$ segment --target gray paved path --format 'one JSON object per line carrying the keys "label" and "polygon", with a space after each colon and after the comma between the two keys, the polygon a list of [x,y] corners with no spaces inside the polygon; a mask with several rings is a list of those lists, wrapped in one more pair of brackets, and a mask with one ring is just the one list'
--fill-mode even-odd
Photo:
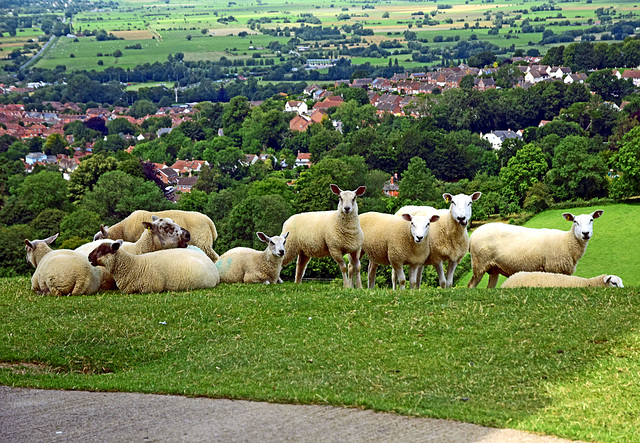
{"label": "gray paved path", "polygon": [[487,428],[475,425],[445,420],[406,417],[398,415],[338,407],[271,404],[267,403],[128,393],[102,393],[78,391],[56,391],[16,388],[0,386],[0,442],[145,442],[149,441],[222,442],[436,442],[440,443],[479,442],[559,442],[568,441],[518,431]]}

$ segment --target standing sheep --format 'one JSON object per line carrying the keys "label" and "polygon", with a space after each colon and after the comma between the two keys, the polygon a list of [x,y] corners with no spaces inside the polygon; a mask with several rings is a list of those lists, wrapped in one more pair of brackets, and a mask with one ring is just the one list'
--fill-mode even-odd
{"label": "standing sheep", "polygon": [[399,284],[400,289],[405,289],[406,280],[403,268],[404,265],[409,265],[409,280],[411,289],[417,288],[417,273],[429,255],[429,226],[440,219],[440,215],[422,216],[413,216],[409,214],[403,214],[402,218],[389,214],[374,212],[370,212],[360,215],[360,224],[364,234],[364,242],[362,248],[362,255],[366,253],[369,259],[368,278],[368,289],[375,289],[375,276],[377,268],[380,264],[392,266],[392,283],[394,291]]}
{"label": "standing sheep", "polygon": [[509,277],[502,285],[501,288],[532,287],[609,287],[613,288],[617,287],[624,288],[621,278],[617,276],[605,274],[590,278],[586,278],[570,275],[542,272],[519,272]]}
{"label": "standing sheep", "polygon": [[242,247],[234,248],[223,254],[216,263],[220,276],[220,282],[225,283],[265,283],[263,284],[277,283],[280,279],[280,273],[285,252],[285,245],[288,232],[281,236],[268,237],[263,232],[257,232],[258,238],[263,242],[267,243],[268,247],[263,251],[257,251],[254,249]]}
{"label": "standing sheep", "polygon": [[123,293],[144,293],[170,291],[185,291],[195,289],[215,287],[219,281],[219,275],[216,266],[203,252],[189,248],[161,250],[140,255],[132,255],[121,248],[123,240],[118,240],[113,243],[106,243],[99,246],[89,254],[89,260],[93,266],[104,266],[114,277],[118,287]]}
{"label": "standing sheep", "polygon": [[[476,192],[470,195],[460,194],[454,196],[448,193],[443,194],[444,201],[451,204],[449,210],[437,210],[428,206],[406,206],[397,211],[394,215],[400,215],[407,213],[414,215],[421,215],[436,214],[440,216],[439,221],[432,227],[429,235],[430,253],[424,265],[433,265],[437,272],[440,288],[449,288],[453,286],[453,280],[455,269],[469,250],[469,239],[467,228],[472,216],[472,203],[478,200],[481,196],[481,192]],[[424,266],[418,269],[417,287],[419,290]],[[447,261],[447,272],[445,277],[443,263]]]}
{"label": "standing sheep", "polygon": [[[283,261],[283,266],[289,263],[297,256],[295,283],[301,283],[303,277],[310,258],[317,258],[331,256],[339,265],[343,278],[343,287],[353,287],[354,277],[356,287],[362,288],[359,257],[364,238],[358,217],[358,209],[356,198],[364,194],[366,187],[362,185],[354,191],[342,191],[336,184],[331,184],[330,188],[333,193],[340,196],[337,211],[323,211],[302,213],[294,215],[284,222],[282,233],[289,232],[288,243]],[[344,254],[349,254],[349,267],[347,268],[343,258]]]}
{"label": "standing sheep", "polygon": [[25,238],[25,246],[28,262],[36,268],[31,280],[33,292],[59,296],[64,295],[88,295],[96,293],[100,289],[109,289],[100,285],[103,281],[103,270],[92,267],[85,255],[71,250],[52,250],[49,245],[53,243],[58,236],[57,234],[46,239],[29,241]]}
{"label": "standing sheep", "polygon": [[488,288],[495,288],[500,274],[509,277],[517,272],[524,271],[532,272],[537,271],[570,275],[574,273],[578,262],[582,257],[593,234],[593,221],[603,214],[603,210],[597,210],[591,214],[575,215],[568,213],[561,214],[568,221],[574,222],[572,228],[568,231],[553,229],[536,229],[497,223],[489,223],[480,227],[471,235],[470,242],[473,275],[467,286],[471,288],[476,287],[486,272],[490,273]]}
{"label": "standing sheep", "polygon": [[144,229],[142,225],[142,221],[151,222],[152,220],[151,216],[155,215],[162,218],[169,218],[182,227],[190,232],[191,236],[191,244],[200,248],[215,263],[219,257],[212,248],[212,244],[217,238],[217,230],[212,220],[207,216],[198,212],[171,210],[155,212],[150,212],[142,210],[137,210],[121,221],[109,227],[102,226],[100,231],[94,236],[94,240],[98,240],[107,238],[113,240],[122,239],[126,241],[133,242],[137,241]]}

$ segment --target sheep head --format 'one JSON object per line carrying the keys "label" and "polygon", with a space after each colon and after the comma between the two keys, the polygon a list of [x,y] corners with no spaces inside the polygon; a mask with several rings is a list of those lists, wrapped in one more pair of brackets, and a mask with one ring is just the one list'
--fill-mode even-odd
{"label": "sheep head", "polygon": [[617,276],[613,275],[605,275],[604,280],[605,284],[609,287],[617,287],[622,288],[624,287],[621,278]]}
{"label": "sheep head", "polygon": [[91,252],[88,257],[90,263],[94,266],[103,266],[107,267],[108,263],[112,262],[115,257],[115,254],[123,243],[123,240],[118,240],[112,243],[103,243]]}
{"label": "sheep head", "polygon": [[590,214],[574,215],[570,213],[563,213],[562,215],[565,219],[565,220],[573,222],[572,230],[575,236],[579,241],[588,242],[593,234],[593,223],[594,219],[599,218],[603,214],[603,210],[597,210]]}
{"label": "sheep head", "polygon": [[427,238],[429,230],[430,223],[438,221],[441,217],[439,215],[425,216],[424,215],[418,216],[413,216],[410,214],[403,214],[402,218],[410,222],[410,231],[413,238],[414,242],[418,244]]}
{"label": "sheep head", "polygon": [[153,236],[154,240],[160,243],[160,249],[179,248],[186,248],[190,239],[190,232],[179,225],[169,218],[161,218],[155,215],[152,215],[152,222],[142,222],[143,227],[150,230]]}
{"label": "sheep head", "polygon": [[47,248],[56,240],[59,235],[59,233],[43,240],[36,240],[30,241],[27,239],[24,240],[26,253],[26,261],[31,264],[34,268],[37,267],[37,262],[41,256],[46,253],[38,254],[35,252],[38,250]]}
{"label": "sheep head", "polygon": [[276,257],[284,257],[285,251],[285,247],[286,239],[289,234],[288,230],[283,236],[277,236],[269,237],[262,232],[258,232],[256,233],[259,239],[263,242],[267,243],[269,251]]}
{"label": "sheep head", "polygon": [[471,195],[459,194],[454,196],[448,193],[443,194],[444,199],[447,203],[451,203],[450,208],[450,212],[453,219],[463,227],[467,226],[471,219],[472,213],[472,203],[480,198],[482,192],[476,192]]}
{"label": "sheep head", "polygon": [[366,192],[366,187],[362,186],[358,187],[355,191],[344,191],[340,189],[337,185],[331,183],[330,188],[333,193],[339,196],[338,212],[340,212],[346,215],[351,214],[358,215],[358,208],[356,200],[357,196],[361,196]]}
{"label": "sheep head", "polygon": [[93,240],[95,241],[104,239],[108,239],[108,231],[109,227],[102,224],[101,224],[99,232],[95,234]]}

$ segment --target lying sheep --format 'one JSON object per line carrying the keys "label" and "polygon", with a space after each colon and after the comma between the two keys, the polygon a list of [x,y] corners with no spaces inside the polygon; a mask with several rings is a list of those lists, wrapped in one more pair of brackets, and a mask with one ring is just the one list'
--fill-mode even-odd
{"label": "lying sheep", "polygon": [[[439,283],[442,288],[449,288],[453,286],[453,280],[455,269],[469,250],[469,237],[466,229],[472,217],[472,203],[478,200],[481,196],[481,192],[476,192],[470,195],[460,194],[454,196],[448,193],[442,194],[445,201],[451,204],[449,210],[437,210],[428,206],[406,206],[397,211],[394,215],[402,215],[406,213],[413,215],[423,215],[436,214],[440,216],[438,223],[434,224],[429,235],[430,253],[424,265],[433,265],[437,272]],[[419,290],[424,266],[418,269],[417,287]],[[443,263],[447,261],[447,272],[445,277]]]}
{"label": "lying sheep", "polygon": [[[356,198],[364,194],[366,187],[362,186],[353,191],[342,191],[336,184],[331,184],[330,188],[333,193],[340,196],[337,210],[301,213],[294,215],[284,222],[282,233],[289,232],[288,242],[283,262],[283,266],[289,263],[297,256],[295,283],[301,283],[308,263],[311,258],[316,258],[330,256],[338,263],[342,274],[344,287],[353,287],[355,277],[355,287],[362,288],[359,256],[364,238],[358,217],[358,209]],[[349,266],[348,269],[342,257],[348,253]]]}
{"label": "lying sheep", "polygon": [[280,281],[280,273],[285,252],[285,245],[288,232],[281,236],[277,236],[269,237],[262,232],[257,232],[258,238],[263,242],[267,243],[268,247],[263,251],[258,251],[254,249],[242,247],[234,248],[223,254],[216,263],[220,276],[220,282],[225,283],[266,283],[264,284],[277,283]]}
{"label": "lying sheep", "polygon": [[123,293],[144,293],[170,291],[185,291],[195,289],[215,287],[219,282],[219,275],[215,264],[202,252],[192,249],[174,249],[162,250],[141,255],[132,255],[122,249],[123,240],[118,240],[114,242],[102,244],[89,254],[89,261],[94,266],[104,266],[114,277],[118,287]]}
{"label": "lying sheep", "polygon": [[101,286],[103,279],[103,270],[92,267],[85,255],[71,250],[52,250],[49,245],[53,243],[58,236],[58,234],[46,239],[29,241],[25,238],[25,246],[28,262],[36,268],[31,280],[32,284],[32,291],[56,296],[69,295],[88,295],[96,293],[99,289],[109,289]]}
{"label": "lying sheep", "polygon": [[532,287],[620,287],[624,287],[621,278],[617,276],[605,274],[590,278],[586,278],[570,275],[542,272],[519,272],[509,277],[502,285],[501,288]]}
{"label": "lying sheep", "polygon": [[538,271],[570,275],[574,273],[578,262],[585,252],[589,241],[593,234],[593,221],[604,213],[601,209],[590,214],[574,215],[567,213],[562,214],[565,219],[573,222],[572,230],[564,231],[553,229],[535,229],[498,223],[488,223],[478,228],[470,237],[470,247],[473,275],[468,284],[470,288],[476,287],[486,272],[490,274],[488,288],[495,288],[500,273],[507,277],[521,271]]}
{"label": "lying sheep", "polygon": [[403,268],[404,265],[409,265],[409,280],[411,289],[417,288],[417,272],[424,264],[429,255],[429,226],[440,219],[440,215],[422,216],[412,216],[406,213],[401,218],[393,215],[374,212],[370,212],[360,215],[360,224],[364,234],[364,242],[362,248],[362,254],[367,254],[369,259],[368,278],[368,289],[375,289],[375,276],[377,268],[380,264],[392,266],[392,283],[394,291],[399,284],[400,289],[405,289],[406,280]]}
{"label": "lying sheep", "polygon": [[171,210],[155,212],[150,212],[142,210],[137,210],[121,221],[109,227],[101,226],[101,231],[94,236],[94,240],[98,240],[107,238],[113,240],[121,239],[131,242],[136,242],[145,229],[142,225],[142,221],[151,222],[152,220],[151,216],[155,215],[162,218],[169,218],[182,227],[190,232],[191,236],[191,244],[198,247],[215,262],[219,257],[212,248],[212,244],[217,238],[217,233],[216,228],[212,220],[205,215],[198,212]]}
{"label": "lying sheep", "polygon": [[[179,248],[185,248],[190,239],[190,233],[169,218],[160,218],[155,215],[151,215],[152,223],[143,221],[142,226],[144,230],[140,237],[135,243],[129,242],[123,242],[122,248],[131,254],[136,255],[152,252],[164,249]],[[112,243],[114,240],[105,239],[94,241],[80,246],[74,250],[87,256],[100,245],[104,243]],[[104,280],[101,285],[103,289],[116,289],[116,282],[112,275],[104,269],[103,276]],[[101,230],[106,238],[107,231],[101,226]]]}

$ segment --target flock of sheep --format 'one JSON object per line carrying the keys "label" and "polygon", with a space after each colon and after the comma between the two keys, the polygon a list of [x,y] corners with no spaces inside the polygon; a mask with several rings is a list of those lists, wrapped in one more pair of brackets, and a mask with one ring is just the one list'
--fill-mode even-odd
{"label": "flock of sheep", "polygon": [[476,287],[485,273],[489,274],[489,288],[495,287],[500,274],[508,277],[501,287],[565,287],[588,286],[623,287],[621,279],[613,275],[603,275],[589,279],[572,276],[593,234],[593,221],[602,215],[602,210],[582,215],[562,214],[566,220],[573,222],[572,230],[534,229],[490,222],[478,228],[469,236],[467,230],[472,214],[472,203],[480,198],[481,193],[451,195],[442,194],[450,209],[440,210],[426,206],[405,206],[393,215],[374,212],[358,214],[357,197],[363,195],[366,189],[363,185],[354,191],[344,191],[332,184],[329,189],[339,197],[338,210],[301,213],[292,216],[284,223],[281,235],[270,237],[259,231],[257,237],[268,246],[263,252],[248,248],[234,248],[218,257],[212,246],[218,235],[212,219],[201,213],[175,210],[156,212],[136,211],[122,221],[110,227],[101,226],[93,241],[72,250],[52,250],[49,245],[57,238],[57,234],[44,240],[25,240],[27,259],[36,269],[32,277],[32,289],[37,292],[55,295],[93,294],[99,290],[119,289],[123,293],[177,291],[215,287],[219,283],[279,283],[282,266],[297,258],[295,283],[301,282],[310,259],[330,256],[338,263],[345,287],[362,288],[360,259],[366,254],[369,258],[368,287],[373,289],[378,265],[391,265],[393,289],[406,287],[405,265],[409,268],[409,288],[419,289],[424,265],[434,265],[442,288],[452,288],[454,271],[468,251],[471,255],[473,274],[468,286]]}

